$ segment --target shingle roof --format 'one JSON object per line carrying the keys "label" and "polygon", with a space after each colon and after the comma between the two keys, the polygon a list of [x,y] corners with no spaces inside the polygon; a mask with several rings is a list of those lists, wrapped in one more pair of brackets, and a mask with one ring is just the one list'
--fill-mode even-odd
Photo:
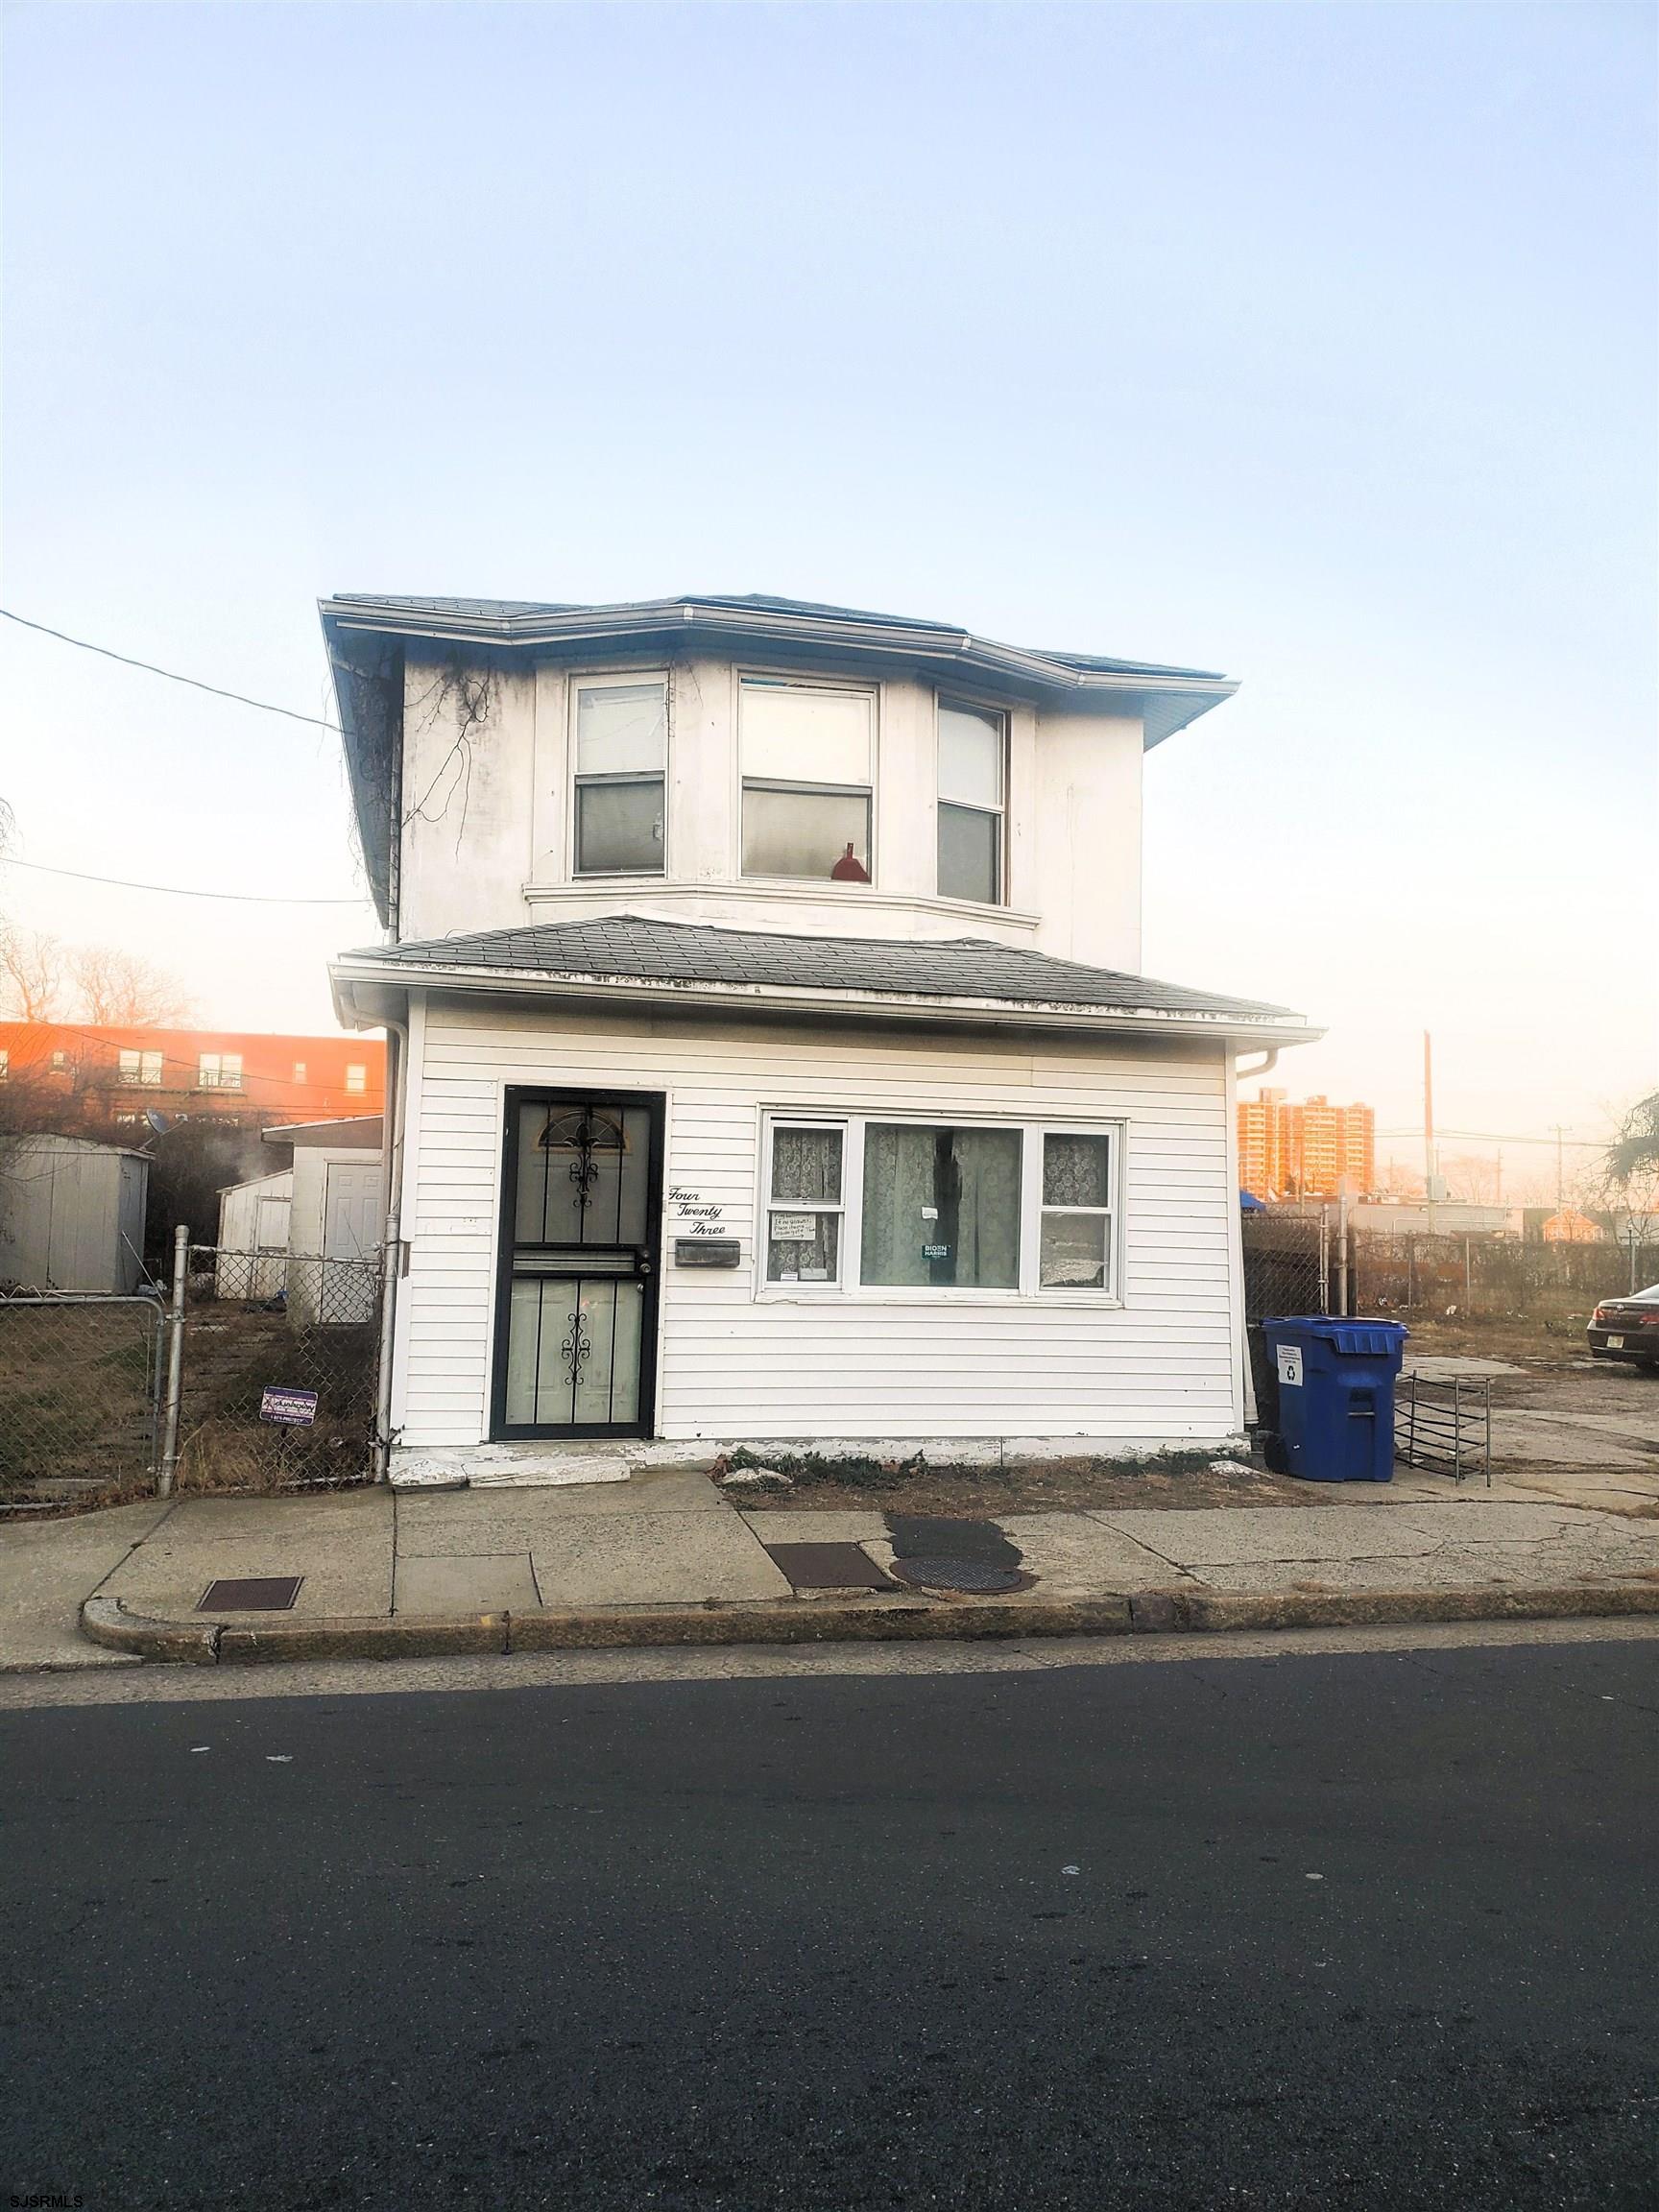
{"label": "shingle roof", "polygon": [[342,957],[405,971],[444,969],[754,987],[1082,1007],[1212,1020],[1296,1023],[1301,1018],[1280,1006],[1224,997],[973,938],[927,942],[781,934],[620,915],[517,927],[372,948]]}

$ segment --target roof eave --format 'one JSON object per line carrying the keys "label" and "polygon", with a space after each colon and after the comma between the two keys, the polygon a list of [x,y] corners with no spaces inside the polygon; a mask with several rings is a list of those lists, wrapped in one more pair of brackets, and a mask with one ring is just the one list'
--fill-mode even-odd
{"label": "roof eave", "polygon": [[1070,1030],[1234,1041],[1253,1046],[1315,1042],[1325,1032],[1296,1017],[1118,1007],[1054,1001],[998,999],[771,985],[596,975],[579,972],[504,970],[393,961],[338,960],[329,966],[335,1007],[343,1025],[378,1026],[395,1014],[412,987],[509,998],[555,998],[613,1004],[645,1002],[724,1012],[754,1012],[881,1022]]}
{"label": "roof eave", "polygon": [[376,606],[338,597],[320,602],[320,613],[332,644],[344,634],[375,635],[491,647],[576,649],[683,634],[695,629],[709,635],[818,646],[839,652],[873,654],[975,670],[1063,697],[1142,704],[1147,749],[1235,694],[1238,682],[1205,671],[1131,664],[1119,669],[1085,667],[1043,653],[1009,646],[939,625],[856,620],[686,599],[606,608],[499,614]]}

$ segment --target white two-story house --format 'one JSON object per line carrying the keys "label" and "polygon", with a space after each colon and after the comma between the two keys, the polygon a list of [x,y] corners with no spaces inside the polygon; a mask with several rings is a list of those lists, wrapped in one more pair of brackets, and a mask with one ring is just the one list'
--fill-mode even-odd
{"label": "white two-story house", "polygon": [[1317,1035],[1294,1013],[1150,979],[1140,973],[1143,756],[1236,688],[1211,673],[991,643],[950,626],[752,595],[591,607],[345,595],[323,604],[365,863],[388,938],[332,966],[342,1021],[389,1027],[396,1304],[388,1423],[401,1453],[535,1439],[1079,1439],[1097,1451],[1225,1442],[1242,1429],[1245,1365],[1233,1108],[1237,1057]]}

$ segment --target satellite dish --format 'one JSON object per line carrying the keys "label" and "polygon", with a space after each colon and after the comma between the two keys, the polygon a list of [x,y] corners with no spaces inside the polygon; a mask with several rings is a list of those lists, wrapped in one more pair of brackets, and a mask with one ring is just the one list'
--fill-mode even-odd
{"label": "satellite dish", "polygon": [[159,1136],[168,1133],[170,1126],[167,1118],[154,1110],[146,1109],[144,1115],[144,1120],[154,1135]]}

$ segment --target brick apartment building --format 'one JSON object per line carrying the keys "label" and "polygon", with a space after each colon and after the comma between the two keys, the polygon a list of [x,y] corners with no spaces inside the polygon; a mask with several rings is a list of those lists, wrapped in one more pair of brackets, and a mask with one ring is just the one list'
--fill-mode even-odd
{"label": "brick apartment building", "polygon": [[1262,1200],[1290,1197],[1333,1198],[1339,1195],[1345,1180],[1350,1195],[1364,1195],[1375,1189],[1375,1111],[1361,1102],[1340,1107],[1318,1095],[1302,1102],[1289,1101],[1283,1091],[1269,1089],[1237,1107],[1240,1188]]}
{"label": "brick apartment building", "polygon": [[249,1127],[379,1114],[384,1108],[385,1048],[383,1041],[363,1036],[327,1037],[11,1022],[0,1023],[0,1084],[31,1086],[50,1100],[79,1103],[90,1117],[107,1117],[117,1126],[135,1125],[149,1109],[173,1119],[209,1118],[219,1123]]}

